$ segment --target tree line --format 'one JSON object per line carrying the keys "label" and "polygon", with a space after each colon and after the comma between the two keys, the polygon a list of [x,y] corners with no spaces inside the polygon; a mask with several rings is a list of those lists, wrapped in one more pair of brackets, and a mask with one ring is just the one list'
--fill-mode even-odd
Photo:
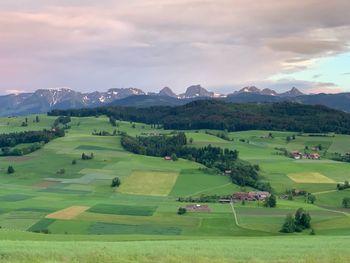
{"label": "tree line", "polygon": [[257,104],[255,103],[239,104],[227,103],[215,100],[198,100],[182,106],[171,107],[167,106],[157,106],[145,108],[115,106],[66,110],[54,110],[48,113],[50,116],[57,116],[61,115],[83,117],[105,115],[109,116],[112,124],[117,120],[140,122],[153,125],[161,126],[166,129],[186,130],[191,129],[209,129],[233,131],[256,130],[271,130],[290,131],[310,133],[323,133],[334,132],[344,134],[350,134],[350,114],[318,105],[306,105],[290,102],[268,103]]}

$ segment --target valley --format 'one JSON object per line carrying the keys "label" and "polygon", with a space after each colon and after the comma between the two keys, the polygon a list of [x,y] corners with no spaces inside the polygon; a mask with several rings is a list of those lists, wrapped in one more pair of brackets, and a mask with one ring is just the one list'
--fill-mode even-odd
{"label": "valley", "polygon": [[[221,131],[209,130],[186,130],[185,134],[192,147],[215,146],[239,151],[239,158],[260,167],[260,175],[270,183],[277,198],[277,208],[265,208],[262,201],[233,203],[233,208],[230,204],[206,203],[211,212],[188,212],[182,216],[177,214],[178,208],[194,204],[176,201],[180,197],[186,198],[217,195],[229,196],[236,192],[251,191],[255,189],[234,185],[228,176],[210,172],[201,164],[180,158],[176,161],[130,153],[121,146],[119,132],[124,132],[131,136],[162,134],[169,136],[172,131],[154,127],[146,124],[117,121],[117,127],[113,127],[106,116],[94,117],[72,117],[64,137],[55,139],[33,153],[23,156],[0,157],[0,238],[5,246],[11,246],[10,240],[32,240],[57,242],[61,240],[79,241],[158,240],[186,240],[180,246],[191,240],[208,239],[226,246],[228,242],[256,242],[260,239],[269,241],[274,236],[291,240],[303,239],[313,242],[320,239],[337,236],[332,242],[342,242],[342,236],[350,235],[350,223],[349,210],[342,207],[342,200],[350,195],[350,190],[337,190],[336,185],[350,179],[348,174],[350,163],[333,161],[327,157],[333,152],[345,154],[350,150],[350,139],[348,135],[329,134],[325,136],[293,132],[259,131],[227,132],[225,139],[220,138]],[[310,230],[291,235],[279,233],[287,214],[293,214],[299,208],[303,208],[310,213],[315,237],[310,236]],[[18,131],[49,129],[57,117],[40,115],[40,123],[33,122],[36,116],[28,116],[28,127],[21,127],[22,117],[0,119],[0,133]],[[282,155],[278,149],[283,148],[289,151],[304,151],[306,146],[310,148],[319,146],[323,149],[318,151],[321,156],[320,160],[302,159],[298,160]],[[305,202],[305,196],[294,196],[291,201],[284,197],[287,191],[293,189],[306,191],[317,197],[314,203]],[[91,134],[97,131],[106,131],[112,134],[115,129],[119,131],[115,136],[97,136]],[[111,188],[111,182],[117,176],[122,181],[119,188]],[[89,155],[93,152],[93,160],[81,160],[82,153]],[[15,172],[11,174],[6,173],[8,166],[13,166]],[[107,251],[112,251],[115,244],[107,244]],[[123,245],[127,250],[128,242]],[[287,137],[296,138],[289,141]]]}

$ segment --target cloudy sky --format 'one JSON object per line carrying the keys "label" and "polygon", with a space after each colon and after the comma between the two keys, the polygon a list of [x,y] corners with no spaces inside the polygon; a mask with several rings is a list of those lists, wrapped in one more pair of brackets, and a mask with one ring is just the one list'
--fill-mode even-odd
{"label": "cloudy sky", "polygon": [[246,85],[255,85],[262,88],[270,87],[282,91],[295,86],[306,92],[329,92],[350,91],[350,0],[319,1],[315,0],[180,0],[0,0],[0,94],[15,91],[29,91],[41,88],[67,87],[81,91],[104,90],[111,88],[137,87],[149,91],[157,91],[166,85],[179,92],[192,84],[198,84],[215,91],[230,92]]}

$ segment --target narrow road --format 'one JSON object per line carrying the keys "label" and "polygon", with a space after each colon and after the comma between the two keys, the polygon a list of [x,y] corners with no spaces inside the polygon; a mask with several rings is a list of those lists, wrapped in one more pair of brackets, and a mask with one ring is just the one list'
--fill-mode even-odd
{"label": "narrow road", "polygon": [[236,225],[239,226],[240,226],[238,222],[238,218],[235,210],[233,204],[233,202],[230,202],[230,203],[234,217]]}

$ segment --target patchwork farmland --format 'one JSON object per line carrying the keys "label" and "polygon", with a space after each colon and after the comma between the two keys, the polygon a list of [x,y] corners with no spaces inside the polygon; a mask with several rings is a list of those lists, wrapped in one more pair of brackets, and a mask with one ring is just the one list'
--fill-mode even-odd
{"label": "patchwork farmland", "polygon": [[[169,135],[171,131],[159,129],[140,123],[118,122],[118,128],[111,126],[107,117],[88,117],[84,118],[73,118],[64,137],[55,139],[33,153],[23,156],[0,157],[0,247],[11,247],[10,240],[36,240],[40,242],[51,241],[47,245],[48,250],[61,240],[80,241],[92,241],[106,246],[106,257],[116,249],[115,243],[102,243],[109,241],[134,240],[139,247],[146,239],[155,246],[150,252],[156,260],[162,257],[160,250],[176,245],[179,250],[192,242],[208,242],[199,240],[210,240],[212,247],[203,244],[200,249],[203,254],[202,262],[207,261],[205,249],[210,256],[225,250],[214,251],[213,247],[224,248],[231,244],[244,243],[251,246],[260,241],[272,246],[279,245],[281,240],[288,240],[292,246],[299,247],[297,240],[305,240],[311,244],[330,239],[344,254],[349,253],[344,244],[349,242],[343,236],[350,235],[350,222],[349,211],[341,206],[343,198],[350,197],[350,190],[337,191],[336,185],[349,179],[350,163],[333,161],[330,154],[350,152],[350,136],[341,135],[317,136],[287,132],[252,131],[227,133],[228,140],[215,135],[216,131],[186,131],[186,137],[191,139],[192,146],[201,147],[209,145],[238,150],[240,158],[260,166],[260,173],[271,185],[277,198],[277,208],[265,208],[262,201],[248,202],[237,202],[233,204],[237,219],[236,223],[231,205],[216,202],[202,203],[210,208],[210,212],[204,213],[194,212],[178,215],[178,208],[196,204],[189,202],[178,202],[178,198],[199,198],[203,196],[229,196],[236,192],[255,190],[249,187],[242,187],[232,183],[230,177],[209,171],[201,164],[183,159],[168,161],[163,158],[138,155],[128,152],[122,147],[119,136],[101,136],[91,135],[96,131],[106,131],[112,134],[115,129],[133,136],[152,134],[162,134]],[[310,231],[288,235],[279,232],[287,214],[293,213],[300,207],[308,211],[312,218],[312,227],[317,236],[309,236]],[[39,123],[31,122],[36,116],[29,116],[29,127],[21,127],[22,117],[0,119],[0,134],[18,131],[50,129],[55,118],[42,115]],[[322,145],[321,160],[296,160],[280,153],[281,148],[291,151],[301,151]],[[314,204],[306,202],[304,196],[297,196],[290,200],[283,197],[288,189],[298,189],[306,191],[316,196]],[[231,253],[226,250],[218,257],[218,262],[230,262]],[[123,254],[131,262],[129,242],[121,244]],[[314,249],[310,249],[311,262],[316,262],[320,254]],[[120,178],[122,184],[117,188],[110,187],[114,177]],[[82,153],[95,156],[90,160],[81,160]],[[15,170],[11,175],[7,173],[7,166],[13,166]],[[269,257],[250,259],[269,262]],[[191,253],[185,249],[179,260]],[[13,251],[8,254],[9,262],[17,251]],[[241,253],[238,261],[246,259],[247,255]],[[144,254],[140,253],[137,258],[145,261]],[[285,138],[294,135],[296,139],[289,141]],[[29,252],[23,251],[24,255],[30,256]],[[65,249],[63,244],[58,250]],[[154,240],[164,240],[158,243]],[[317,249],[323,249],[321,244]]]}

